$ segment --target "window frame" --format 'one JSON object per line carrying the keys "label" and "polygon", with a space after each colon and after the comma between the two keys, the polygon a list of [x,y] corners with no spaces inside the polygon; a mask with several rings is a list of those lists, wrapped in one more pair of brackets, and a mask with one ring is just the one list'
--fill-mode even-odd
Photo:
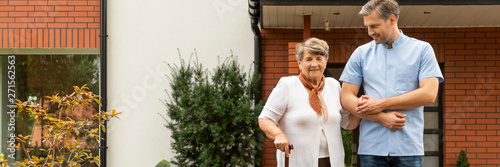
{"label": "window frame", "polygon": [[[75,55],[98,55],[99,64],[102,62],[101,55],[101,48],[0,48],[0,56],[31,56],[52,55],[56,56]],[[3,104],[4,97],[0,97],[1,102],[0,102],[2,113],[4,108],[4,107],[13,105],[9,103]],[[7,86],[3,79],[0,79],[2,83],[0,84],[1,88],[0,92],[4,93],[3,87]],[[7,65],[2,62],[0,71],[3,75],[5,69],[7,69],[2,66]],[[102,86],[101,81],[102,83],[100,76],[96,79],[98,80],[99,90],[100,90]],[[102,65],[98,65],[99,71],[99,76],[103,73],[102,69]],[[1,126],[1,136],[4,136],[4,129],[9,128]],[[96,150],[100,153],[103,148],[100,144]],[[6,144],[7,139],[5,135],[5,139],[1,141],[3,148],[3,144]],[[3,117],[4,113],[1,114],[0,119],[4,119]],[[5,130],[7,135],[8,135],[8,130]],[[99,136],[101,136],[103,134],[99,133]],[[6,159],[10,159],[7,156]],[[100,166],[104,166],[102,163]],[[101,110],[101,107],[98,108]],[[17,110],[16,113],[17,116]]]}

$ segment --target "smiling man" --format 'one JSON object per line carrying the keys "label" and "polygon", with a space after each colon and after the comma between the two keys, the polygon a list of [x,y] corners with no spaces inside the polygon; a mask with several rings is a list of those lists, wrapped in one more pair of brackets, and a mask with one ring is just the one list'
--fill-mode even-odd
{"label": "smiling man", "polygon": [[[434,102],[438,92],[439,84],[444,80],[436,59],[433,49],[429,43],[406,36],[397,26],[399,11],[398,3],[393,0],[369,0],[358,14],[363,17],[364,24],[368,29],[368,33],[374,40],[357,48],[350,57],[340,78],[342,83],[341,98],[341,105],[354,115],[363,119],[360,125],[359,154],[362,167],[421,167],[424,153],[423,142],[424,119],[423,112],[423,105]],[[357,97],[361,84],[364,86],[365,95]]]}

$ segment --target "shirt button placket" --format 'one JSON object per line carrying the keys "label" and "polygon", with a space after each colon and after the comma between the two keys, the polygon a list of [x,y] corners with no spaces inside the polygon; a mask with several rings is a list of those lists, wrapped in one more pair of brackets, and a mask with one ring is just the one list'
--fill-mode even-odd
{"label": "shirt button placket", "polygon": [[392,64],[394,63],[390,60],[395,57],[392,54],[392,49],[389,49],[386,55],[386,69],[387,73],[386,78],[386,87],[387,91],[386,92],[386,96],[389,96],[390,93],[388,92],[392,92],[394,88],[395,85],[393,85],[394,81],[397,80],[397,71],[396,64]]}

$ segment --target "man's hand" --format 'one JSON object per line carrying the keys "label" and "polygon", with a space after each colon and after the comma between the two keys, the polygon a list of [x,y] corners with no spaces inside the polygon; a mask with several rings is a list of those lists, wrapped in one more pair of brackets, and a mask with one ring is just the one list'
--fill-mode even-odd
{"label": "man's hand", "polygon": [[380,117],[380,121],[383,125],[392,130],[398,130],[402,129],[405,124],[406,120],[405,119],[406,115],[398,112],[386,112],[388,113],[381,112],[383,113],[379,113]]}
{"label": "man's hand", "polygon": [[357,105],[356,112],[360,114],[376,114],[382,112],[384,109],[383,104],[383,100],[380,100],[366,95],[362,95],[359,99]]}
{"label": "man's hand", "polygon": [[[389,108],[386,103],[388,102],[386,98],[382,100],[376,99],[366,95],[359,98],[356,96],[359,90],[360,86],[346,82],[343,82],[342,86],[341,95],[341,103],[343,107],[357,117],[371,121],[379,122],[388,128],[394,130],[398,130],[402,128],[405,124],[405,119],[406,115],[401,113],[393,112],[388,113],[382,112],[385,108]],[[369,114],[373,112],[375,114]]]}
{"label": "man's hand", "polygon": [[289,157],[290,150],[289,146],[290,144],[286,136],[283,134],[284,135],[280,135],[276,136],[275,141],[274,139],[274,144],[276,148],[280,150],[285,152],[286,157]]}

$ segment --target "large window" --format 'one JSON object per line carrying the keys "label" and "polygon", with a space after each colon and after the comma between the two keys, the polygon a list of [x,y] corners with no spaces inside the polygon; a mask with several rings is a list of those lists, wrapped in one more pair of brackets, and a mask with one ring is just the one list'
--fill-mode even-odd
{"label": "large window", "polygon": [[[425,155],[423,158],[423,166],[430,167],[436,167],[443,166],[443,123],[442,96],[443,88],[441,83],[440,85],[438,95],[435,102],[428,104],[424,106],[424,147]],[[441,68],[444,65],[440,64]]]}
{"label": "large window", "polygon": [[[25,155],[21,152],[12,150],[8,147],[13,143],[12,135],[31,135],[32,137],[28,144],[30,147],[41,148],[46,147],[41,134],[43,130],[44,122],[37,122],[26,113],[19,113],[9,107],[14,104],[16,99],[23,101],[30,101],[38,103],[49,112],[58,113],[54,106],[48,105],[49,101],[44,97],[55,94],[65,95],[73,92],[73,86],[81,86],[85,84],[90,88],[92,92],[98,94],[99,90],[99,54],[92,53],[72,54],[31,54],[22,55],[18,54],[0,55],[0,76],[1,80],[0,85],[0,104],[2,113],[0,116],[2,121],[0,125],[1,133],[0,147],[6,158],[11,162],[23,160]],[[73,114],[72,118],[80,119],[82,120],[98,111],[98,105],[87,107],[80,112]],[[94,155],[98,155],[98,144],[90,142],[83,147],[90,148]],[[44,152],[33,152],[36,154],[43,156]]]}

